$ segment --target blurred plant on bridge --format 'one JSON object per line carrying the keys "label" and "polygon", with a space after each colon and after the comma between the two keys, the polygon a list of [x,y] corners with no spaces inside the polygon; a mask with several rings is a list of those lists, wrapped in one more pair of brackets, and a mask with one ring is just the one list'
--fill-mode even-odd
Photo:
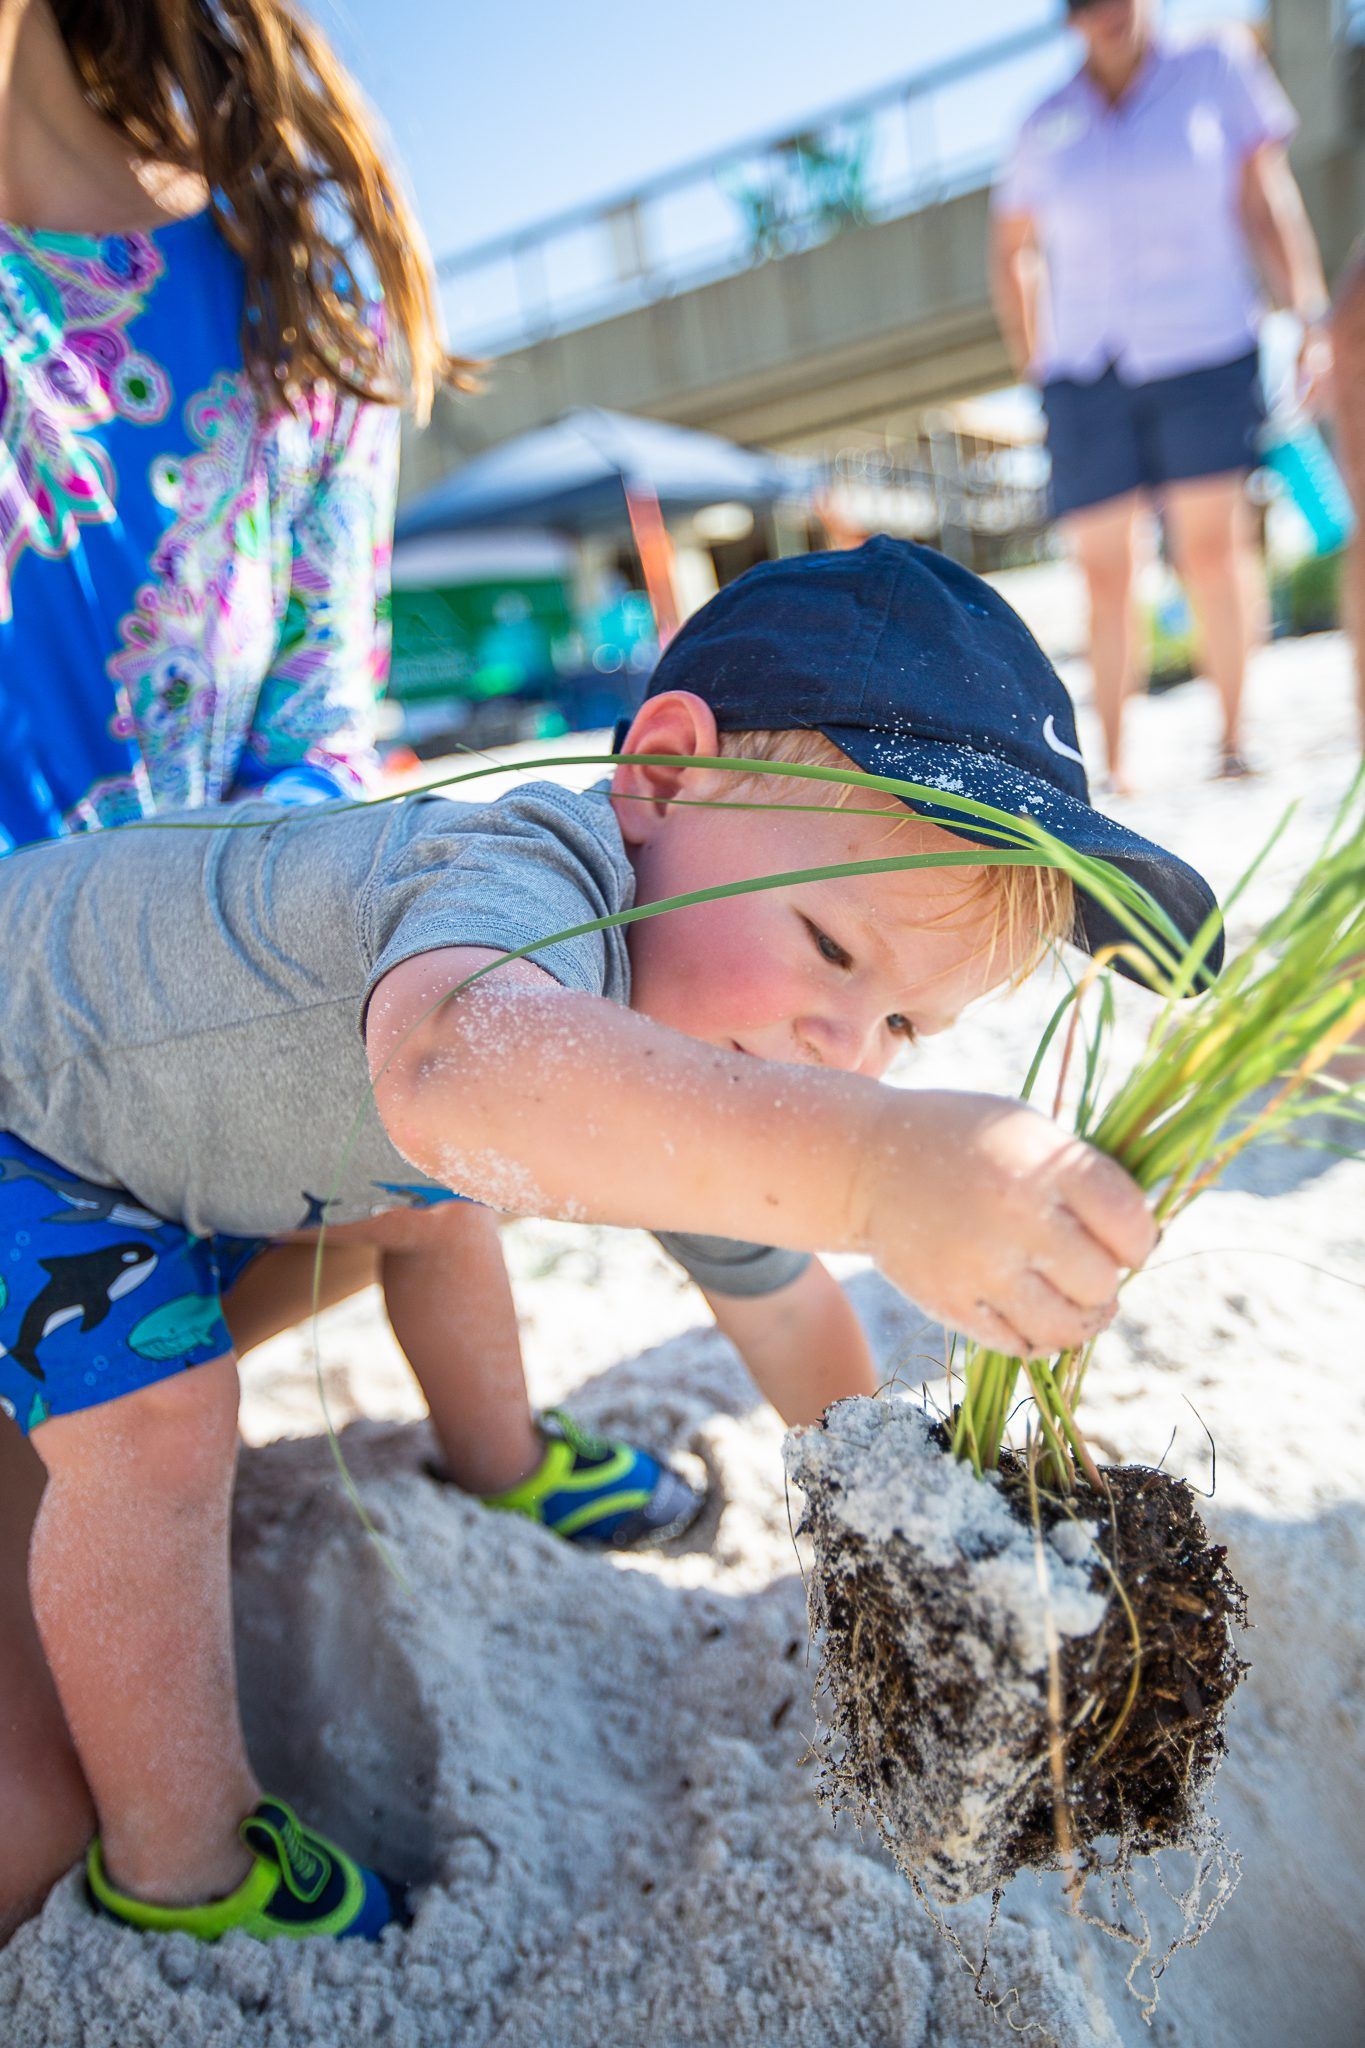
{"label": "blurred plant on bridge", "polygon": [[801,134],[775,146],[757,165],[723,165],[716,173],[718,186],[741,213],[749,259],[756,262],[785,253],[869,219],[868,174],[874,127],[868,116],[830,128]]}

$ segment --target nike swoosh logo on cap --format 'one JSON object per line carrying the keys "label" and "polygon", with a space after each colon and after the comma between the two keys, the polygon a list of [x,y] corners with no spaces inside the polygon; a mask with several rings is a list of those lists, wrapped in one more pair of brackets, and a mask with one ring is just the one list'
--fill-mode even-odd
{"label": "nike swoosh logo on cap", "polygon": [[1044,739],[1049,748],[1058,755],[1073,760],[1084,768],[1085,764],[1083,755],[1058,737],[1055,730],[1053,714],[1047,714],[1042,730]]}

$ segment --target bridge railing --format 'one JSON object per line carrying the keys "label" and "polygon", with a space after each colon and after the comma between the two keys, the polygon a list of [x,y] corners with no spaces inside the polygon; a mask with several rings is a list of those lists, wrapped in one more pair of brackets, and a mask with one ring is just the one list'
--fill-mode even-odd
{"label": "bridge railing", "polygon": [[[847,227],[909,214],[991,181],[1025,111],[1075,66],[1077,48],[1057,18],[902,77],[872,93],[824,110],[800,129],[769,133],[674,169],[608,197],[446,256],[437,265],[449,330],[456,346],[492,356],[686,291],[826,240]],[[1258,13],[1260,0],[1166,0],[1165,19],[1177,29],[1224,16],[1243,19]],[[1339,39],[1365,34],[1365,0],[1340,0]]]}
{"label": "bridge railing", "polygon": [[825,240],[847,227],[912,212],[991,179],[1018,114],[1061,73],[1068,57],[1064,32],[1051,22],[906,76],[872,94],[824,111],[799,131],[772,133],[665,173],[630,189],[448,256],[437,265],[449,329],[457,346],[492,355],[650,303]]}

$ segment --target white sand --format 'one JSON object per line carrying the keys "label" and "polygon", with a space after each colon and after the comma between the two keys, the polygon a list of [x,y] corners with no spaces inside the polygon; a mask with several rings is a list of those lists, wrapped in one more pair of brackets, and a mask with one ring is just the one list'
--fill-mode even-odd
{"label": "white sand", "polygon": [[[416,1928],[383,1947],[146,1939],[92,1921],[71,1879],[0,1957],[0,2043],[10,2048],[596,2048],[720,2048],[961,2048],[1007,2039],[882,1852],[816,1808],[803,1759],[812,1722],[801,1588],[781,1480],[780,1432],[721,1341],[698,1328],[702,1305],[647,1241],[625,1234],[523,1224],[511,1242],[536,1396],[573,1395],[579,1414],[706,1462],[716,1500],[680,1556],[596,1560],[435,1488],[419,1474],[427,1434],[372,1300],[337,1311],[324,1324],[324,1365],[335,1414],[376,1416],[347,1433],[347,1457],[413,1591],[394,1583],[361,1533],[333,1475],[302,1339],[284,1338],[250,1362],[246,1420],[257,1449],[244,1457],[238,1525],[243,1686],[254,1752],[266,1781],[354,1845],[422,1884]],[[1365,2038],[1365,1831],[1360,1827],[1365,1695],[1365,1415],[1362,1411],[1365,1166],[1283,1150],[1248,1166],[1180,1223],[1133,1287],[1094,1380],[1088,1420],[1110,1451],[1168,1465],[1208,1484],[1207,1426],[1217,1444],[1217,1499],[1208,1511],[1252,1600],[1251,1675],[1234,1703],[1217,1810],[1245,1865],[1241,1888],[1199,1951],[1173,1960],[1150,2033],[1122,1988],[1123,1957],[1066,1916],[1055,1880],[1020,1880],[1007,1896],[994,1955],[1018,1999],[1008,2018],[1067,2048],[1153,2041],[1175,2048],[1347,2048]],[[1278,868],[1300,862],[1352,763],[1347,652],[1332,638],[1267,653],[1254,676],[1252,740],[1273,770],[1257,785],[1211,788],[1201,780],[1215,729],[1206,693],[1190,690],[1135,708],[1136,771],[1162,790],[1126,808],[1226,884],[1291,793],[1305,801]],[[1012,1090],[1050,997],[1032,988],[923,1052],[908,1078]],[[937,1337],[873,1275],[851,1280],[888,1367],[910,1385],[934,1374]],[[1271,876],[1244,914],[1274,898]]]}

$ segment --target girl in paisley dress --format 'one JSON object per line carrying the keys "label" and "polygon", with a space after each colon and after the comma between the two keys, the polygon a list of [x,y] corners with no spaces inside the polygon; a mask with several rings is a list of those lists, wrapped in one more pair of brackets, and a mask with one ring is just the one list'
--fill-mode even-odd
{"label": "girl in paisley dress", "polygon": [[[373,776],[372,705],[387,662],[387,575],[400,405],[423,417],[442,383],[464,381],[466,366],[443,348],[424,242],[375,140],[366,106],[320,35],[273,0],[0,0],[0,855],[16,845],[252,794],[298,802],[362,794]],[[45,1475],[32,1450],[0,1415],[0,1938],[80,1853],[96,1822],[31,1613],[25,1559]],[[462,1237],[492,1226],[455,1203],[434,1216],[391,1219],[388,1251],[357,1243],[328,1255],[325,1299],[372,1279],[386,1257],[435,1316],[450,1309],[432,1272],[455,1272]],[[312,1250],[301,1244],[269,1249],[252,1262],[231,1313],[239,1350],[307,1313]]]}

